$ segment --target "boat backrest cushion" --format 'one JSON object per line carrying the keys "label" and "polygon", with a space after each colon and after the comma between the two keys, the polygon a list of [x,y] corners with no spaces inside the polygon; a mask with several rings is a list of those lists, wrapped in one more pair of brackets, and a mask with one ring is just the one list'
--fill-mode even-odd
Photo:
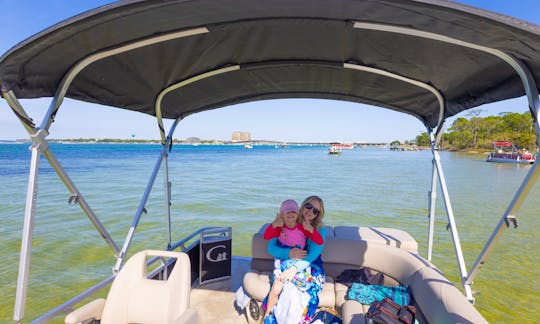
{"label": "boat backrest cushion", "polygon": [[425,267],[420,269],[407,279],[404,283],[410,287],[412,294],[417,305],[421,310],[428,323],[439,323],[443,324],[458,323],[488,323],[468,300],[467,300],[459,290],[434,267]]}
{"label": "boat backrest cushion", "polygon": [[[344,269],[357,268],[363,266],[367,266],[364,262],[363,254],[365,254],[366,243],[370,243],[386,246],[399,247],[403,250],[417,252],[417,242],[407,232],[400,230],[388,228],[370,227],[346,226],[338,226],[334,227],[326,226],[327,239],[322,255],[326,272],[332,276],[338,276]],[[266,228],[270,224],[264,224],[253,237],[252,242],[252,255],[251,268],[260,271],[272,271],[273,267],[273,258],[268,252],[268,241],[263,239],[263,234]],[[374,260],[378,259],[375,252],[367,255],[373,255]],[[376,245],[371,249],[377,249]],[[350,253],[350,251],[355,251],[355,253]]]}
{"label": "boat backrest cushion", "polygon": [[[145,250],[133,255],[126,263],[114,280],[106,300],[101,319],[101,324],[142,323],[171,323],[178,319],[188,308],[191,284],[190,260],[186,254],[178,252]],[[176,262],[167,280],[155,280],[147,278],[146,262],[149,256],[160,256],[166,258],[175,258]]]}
{"label": "boat backrest cushion", "polygon": [[392,228],[378,227],[338,226],[337,226],[334,229],[334,236],[339,238],[346,239],[366,241],[371,242],[375,242],[400,248],[409,251],[414,252],[418,252],[418,245],[415,239],[408,233],[402,230]]}
{"label": "boat backrest cushion", "polygon": [[419,269],[426,266],[427,261],[420,258],[417,254],[385,245],[371,242],[338,238],[334,237],[329,239],[323,251],[322,256],[326,273],[332,276],[338,276],[343,270],[353,268],[368,267],[374,270],[384,273],[399,282],[403,282],[407,278]]}

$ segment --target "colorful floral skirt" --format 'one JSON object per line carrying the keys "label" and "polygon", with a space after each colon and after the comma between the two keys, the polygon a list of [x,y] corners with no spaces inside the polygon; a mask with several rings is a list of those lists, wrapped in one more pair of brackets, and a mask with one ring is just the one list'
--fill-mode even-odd
{"label": "colorful floral skirt", "polygon": [[[315,264],[311,264],[311,266],[305,269],[309,272],[308,273],[304,272],[298,273],[294,276],[297,277],[296,283],[291,280],[301,291],[309,294],[310,298],[308,303],[302,314],[301,324],[309,323],[315,314],[319,303],[319,294],[322,290],[325,283],[325,274],[323,268]],[[276,320],[271,313],[264,321],[265,324],[276,323]],[[268,294],[264,299],[262,305],[263,310],[266,311],[267,307]],[[276,269],[270,281],[270,286],[272,286],[276,276]],[[279,268],[282,271],[288,268],[284,261]],[[307,281],[303,280],[307,278]]]}
{"label": "colorful floral skirt", "polygon": [[[297,287],[302,292],[306,291],[311,285],[314,279],[311,273],[311,267],[309,266],[302,271],[296,273],[290,281],[293,285]],[[271,285],[279,277],[281,273],[285,271],[291,267],[295,265],[296,261],[292,259],[281,260],[277,259],[274,262],[274,268],[273,275],[271,279]]]}

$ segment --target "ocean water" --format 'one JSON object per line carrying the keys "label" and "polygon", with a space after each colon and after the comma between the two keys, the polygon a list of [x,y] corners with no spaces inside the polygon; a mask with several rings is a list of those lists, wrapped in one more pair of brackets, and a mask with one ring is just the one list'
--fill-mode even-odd
{"label": "ocean water", "polygon": [[[357,148],[333,157],[327,154],[327,147],[307,146],[282,148],[255,146],[252,150],[239,146],[190,146],[174,145],[169,160],[169,177],[172,184],[172,206],[173,242],[201,227],[212,225],[233,226],[233,254],[247,256],[250,252],[250,237],[263,223],[272,221],[282,200],[292,198],[299,201],[315,193],[324,199],[326,212],[325,223],[331,225],[387,226],[405,229],[418,240],[420,255],[426,256],[427,247],[427,201],[431,178],[431,151],[397,152],[379,148]],[[46,160],[41,159],[32,258],[25,319],[33,319],[108,276],[115,263],[114,254],[78,206],[67,204],[70,194]],[[122,246],[161,148],[157,145],[111,144],[51,144],[51,148],[82,194],[118,245]],[[538,233],[540,226],[538,214],[539,190],[536,184],[517,215],[519,227],[508,229],[475,280],[476,306],[488,321],[496,323],[532,323],[537,321],[540,271],[537,265],[540,258]],[[485,156],[440,152],[467,267],[471,267],[531,166],[485,163]],[[30,154],[27,144],[0,144],[0,245],[3,257],[0,266],[0,289],[3,298],[0,304],[0,323],[8,323],[12,320]],[[135,236],[130,253],[145,248],[166,248],[164,177],[160,171]],[[441,195],[438,188],[436,228],[433,262],[460,288],[460,279]]]}

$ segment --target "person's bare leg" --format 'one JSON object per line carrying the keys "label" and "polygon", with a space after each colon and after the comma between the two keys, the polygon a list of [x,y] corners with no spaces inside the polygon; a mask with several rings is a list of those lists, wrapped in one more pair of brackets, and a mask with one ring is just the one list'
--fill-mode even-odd
{"label": "person's bare leg", "polygon": [[273,308],[276,304],[280,293],[283,287],[283,283],[278,279],[274,280],[274,281],[269,294],[267,304],[267,308],[263,318],[269,315]]}

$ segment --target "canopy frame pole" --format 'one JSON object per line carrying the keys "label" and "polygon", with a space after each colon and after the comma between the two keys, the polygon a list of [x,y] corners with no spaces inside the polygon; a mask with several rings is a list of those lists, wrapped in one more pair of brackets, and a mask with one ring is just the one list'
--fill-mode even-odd
{"label": "canopy frame pole", "polygon": [[[439,41],[480,51],[490,54],[500,59],[512,67],[521,79],[529,102],[529,107],[534,120],[537,137],[537,144],[540,148],[540,126],[538,123],[538,112],[539,107],[538,98],[538,93],[534,79],[527,66],[515,57],[500,50],[472,43],[453,38],[443,35],[405,27],[375,23],[357,21],[353,23],[353,28],[373,30],[408,35],[423,38]],[[440,122],[444,116],[439,116]]]}
{"label": "canopy frame pole", "polygon": [[431,189],[428,195],[428,207],[429,205],[428,216],[429,225],[428,232],[428,241],[427,260],[430,261],[432,260],[432,256],[434,235],[434,227],[436,211],[436,205],[437,193],[436,193],[438,178],[437,171],[434,158],[432,160],[432,168]]}
{"label": "canopy frame pole", "polygon": [[[494,247],[504,233],[510,226],[511,221],[515,224],[514,228],[517,227],[516,216],[523,202],[528,195],[531,189],[537,180],[540,173],[538,169],[538,158],[534,163],[519,187],[509,205],[499,221],[472,267],[469,275],[466,279],[466,285],[472,285],[474,279],[486,261]],[[540,148],[540,128],[538,122],[538,114],[540,110],[540,101],[535,81],[527,67],[518,60],[516,60],[525,72],[525,78],[522,82],[526,83],[525,89],[529,104],[529,109],[532,116],[537,138],[536,143]]]}
{"label": "canopy frame pole", "polygon": [[[38,188],[38,178],[40,158],[43,148],[47,146],[47,142],[36,140],[30,147],[31,153],[30,168],[27,191],[26,202],[21,242],[21,246],[15,303],[13,319],[19,324],[24,317],[27,293],[32,247],[33,232],[35,216],[35,212]],[[43,138],[45,133],[42,131],[36,133],[32,136]]]}
{"label": "canopy frame pole", "polygon": [[125,239],[121,250],[117,258],[117,261],[113,269],[113,274],[117,274],[119,271],[125,259],[141,217],[143,213],[147,213],[145,207],[147,202],[156,178],[165,156],[167,155],[167,150],[171,142],[172,144],[172,136],[176,127],[182,118],[178,118],[173,123],[169,131],[169,135],[166,140],[165,145],[163,145],[160,155],[159,155],[142,197]]}
{"label": "canopy frame pole", "polygon": [[[439,105],[439,113],[437,125],[441,125],[442,121],[444,117],[445,107],[445,102],[443,97],[439,90],[428,84],[417,80],[411,79],[401,75],[384,70],[370,67],[363,65],[348,63],[344,63],[343,66],[346,69],[358,70],[380,75],[391,78],[397,80],[405,82],[428,91],[432,93],[436,98]],[[417,118],[424,123],[426,123],[426,121],[418,115],[412,114]],[[410,114],[412,113],[406,112]]]}
{"label": "canopy frame pole", "polygon": [[172,148],[173,141],[172,134],[168,137],[165,137],[165,131],[161,114],[156,113],[156,117],[158,122],[158,126],[161,138],[161,142],[164,149],[164,157],[163,166],[164,182],[165,204],[166,215],[167,233],[167,249],[171,248],[172,240],[172,235],[171,212],[171,195],[172,183],[169,179],[169,171],[168,158],[169,154],[167,151],[167,146],[169,149],[169,153]]}
{"label": "canopy frame pole", "polygon": [[24,317],[27,292],[29,271],[31,260],[31,256],[35,211],[37,203],[39,167],[41,153],[45,156],[71,194],[70,201],[75,200],[86,214],[101,235],[113,250],[115,254],[119,251],[114,241],[87,203],[57,159],[50,149],[47,139],[48,133],[45,129],[36,128],[32,120],[28,115],[12,91],[9,91],[2,94],[9,106],[28,132],[33,143],[30,148],[31,152],[30,166],[22,236],[21,241],[21,247],[14,313],[14,320],[19,324]]}
{"label": "canopy frame pole", "polygon": [[[428,215],[429,224],[428,235],[428,245],[427,258],[430,262],[432,258],[433,247],[434,233],[434,229],[436,210],[437,189],[438,175],[434,156],[432,162],[432,170],[431,189],[428,195],[428,208],[429,206]],[[426,126],[430,141],[431,146],[433,150],[437,149],[440,142],[442,128],[444,121],[443,119],[440,125],[436,134],[433,131],[429,126]]]}
{"label": "canopy frame pole", "polygon": [[[169,178],[168,153],[166,149],[165,152],[163,165],[164,181],[165,200],[166,206],[166,212],[167,234],[167,249],[170,249],[172,242],[172,236],[171,213],[171,192],[172,182],[170,182]],[[167,143],[162,144],[166,147]],[[172,138],[171,141],[172,144]]]}
{"label": "canopy frame pole", "polygon": [[[538,178],[540,172],[538,169],[538,160],[536,160],[527,174],[506,210],[480,253],[471,269],[470,273],[465,282],[468,285],[472,285],[475,277],[477,275],[489,256],[495,245],[499,240],[504,232],[511,226],[511,221],[515,222],[517,213],[523,202]],[[514,228],[518,226],[515,224]]]}
{"label": "canopy frame pole", "polygon": [[[165,128],[163,123],[162,110],[162,102],[164,97],[169,93],[182,87],[200,80],[220,74],[238,70],[240,69],[240,65],[233,65],[235,66],[226,67],[200,74],[169,86],[162,90],[156,98],[155,107],[156,117],[158,124],[158,128],[160,132],[161,140],[164,147],[164,163],[163,161],[164,168],[166,204],[167,230],[167,247],[170,248],[172,243],[172,232],[170,208],[171,204],[171,190],[172,184],[169,180],[168,171],[168,158],[167,147],[171,147],[173,139],[172,138],[175,126],[166,138],[165,133]],[[175,123],[177,123],[184,117],[179,117]]]}
{"label": "canopy frame pole", "polygon": [[[21,121],[27,130],[34,144],[32,145],[43,145],[40,153],[44,155],[59,177],[71,194],[70,198],[68,202],[74,202],[78,204],[116,255],[120,252],[118,247],[106,229],[82,195],[61,164],[51,150],[46,139],[48,135],[48,131],[43,129],[30,127],[21,118]],[[23,108],[13,93],[11,91],[8,93],[4,93],[4,97],[17,116],[28,116]],[[42,136],[37,136],[38,132],[42,134]]]}
{"label": "canopy frame pole", "polygon": [[470,285],[465,285],[465,280],[467,277],[467,271],[463,254],[453,211],[451,203],[441,162],[439,154],[434,145],[432,147],[433,159],[437,174],[438,174],[439,182],[449,224],[456,257],[461,277],[461,282],[465,290],[465,294],[467,299],[473,303],[474,299]]}

